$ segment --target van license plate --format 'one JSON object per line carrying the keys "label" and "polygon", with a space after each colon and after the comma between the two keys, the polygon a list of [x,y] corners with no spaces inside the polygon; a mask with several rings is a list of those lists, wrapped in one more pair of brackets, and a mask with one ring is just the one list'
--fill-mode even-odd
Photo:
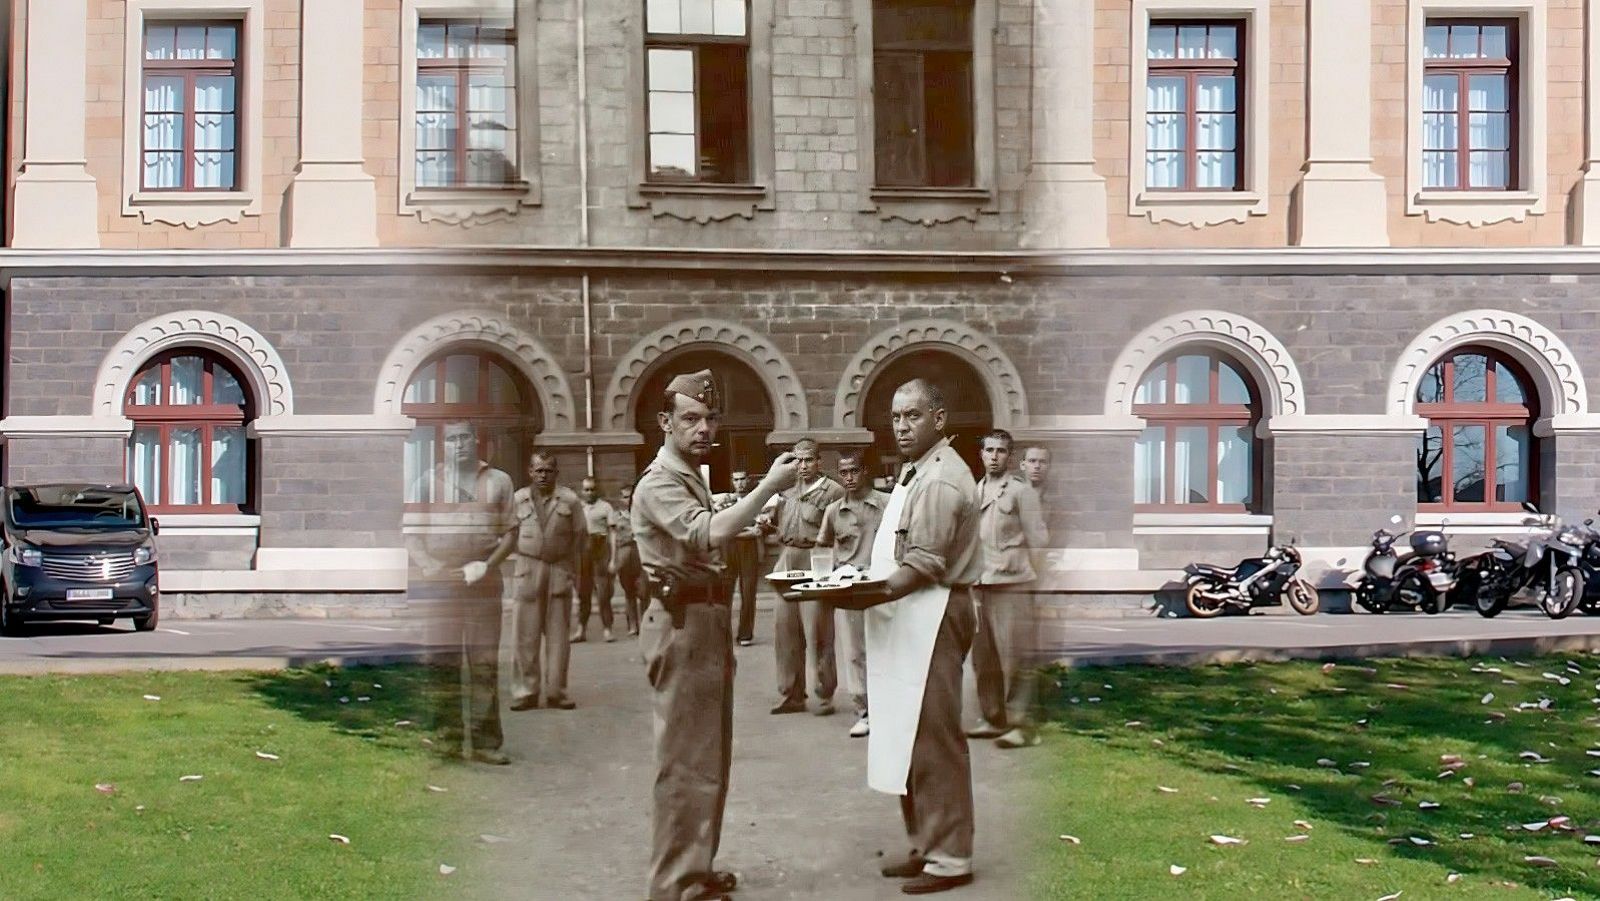
{"label": "van license plate", "polygon": [[70,601],[111,600],[114,593],[111,588],[98,588],[96,589],[68,589],[65,598]]}

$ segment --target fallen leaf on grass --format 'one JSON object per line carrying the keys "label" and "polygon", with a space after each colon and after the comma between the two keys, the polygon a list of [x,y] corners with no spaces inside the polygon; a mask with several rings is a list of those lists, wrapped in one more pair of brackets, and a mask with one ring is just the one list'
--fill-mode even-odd
{"label": "fallen leaf on grass", "polygon": [[1410,836],[1409,840],[1413,845],[1421,847],[1430,846],[1434,844],[1432,841],[1425,838],[1414,836]]}
{"label": "fallen leaf on grass", "polygon": [[278,755],[261,751],[256,751],[254,755],[263,760],[275,761],[280,759]]}
{"label": "fallen leaf on grass", "polygon": [[1522,828],[1527,831],[1534,832],[1542,830],[1548,826],[1548,821],[1539,821],[1541,822],[1527,823],[1523,824]]}
{"label": "fallen leaf on grass", "polygon": [[505,837],[491,834],[481,834],[479,837],[481,841],[491,844],[503,843],[511,840]]}
{"label": "fallen leaf on grass", "polygon": [[351,840],[346,836],[338,834],[329,834],[328,838],[336,842],[347,845],[351,844]]}
{"label": "fallen leaf on grass", "polygon": [[1288,784],[1284,786],[1285,790],[1296,792],[1302,791],[1302,787],[1296,784]]}
{"label": "fallen leaf on grass", "polygon": [[1393,893],[1382,897],[1376,900],[1379,901],[1394,901],[1403,895],[1403,891],[1397,891]]}
{"label": "fallen leaf on grass", "polygon": [[157,695],[145,694],[142,698],[147,701],[160,701],[161,697]]}
{"label": "fallen leaf on grass", "polygon": [[357,701],[360,702],[368,702],[372,699],[368,696],[358,696]]}
{"label": "fallen leaf on grass", "polygon": [[404,727],[412,725],[412,721],[408,720],[399,720],[394,723],[394,727]]}
{"label": "fallen leaf on grass", "polygon": [[446,876],[456,872],[456,867],[441,863],[439,867],[439,873]]}
{"label": "fallen leaf on grass", "polygon": [[1074,845],[1081,845],[1081,840],[1074,836],[1064,834],[1059,836],[1059,840]]}
{"label": "fallen leaf on grass", "polygon": [[1558,862],[1548,857],[1540,856],[1528,856],[1524,858],[1524,862],[1530,865],[1541,867],[1554,867],[1559,866]]}
{"label": "fallen leaf on grass", "polygon": [[1338,767],[1338,765],[1336,761],[1326,758],[1319,758],[1316,762],[1319,767],[1328,768]]}
{"label": "fallen leaf on grass", "polygon": [[1470,788],[1475,786],[1475,779],[1472,777],[1467,777],[1462,780],[1464,785]]}
{"label": "fallen leaf on grass", "polygon": [[94,786],[96,791],[105,794],[113,794],[116,792],[116,788],[114,784],[106,783],[99,783]]}
{"label": "fallen leaf on grass", "polygon": [[1247,799],[1246,803],[1259,808],[1264,807],[1270,803],[1271,798],[1253,798],[1251,799]]}
{"label": "fallen leaf on grass", "polygon": [[1186,867],[1175,865],[1170,865],[1169,870],[1170,874],[1174,876],[1179,876],[1188,871]]}
{"label": "fallen leaf on grass", "polygon": [[1419,803],[1419,809],[1428,810],[1440,809],[1440,803],[1429,801],[1423,801]]}
{"label": "fallen leaf on grass", "polygon": [[1401,806],[1402,802],[1386,795],[1380,794],[1371,796],[1372,803],[1384,806]]}
{"label": "fallen leaf on grass", "polygon": [[1353,769],[1358,768],[1370,768],[1371,762],[1361,761],[1349,763],[1348,767]]}
{"label": "fallen leaf on grass", "polygon": [[1211,835],[1209,841],[1213,844],[1221,846],[1238,845],[1242,845],[1248,842],[1242,839],[1223,835]]}
{"label": "fallen leaf on grass", "polygon": [[1166,793],[1178,793],[1178,789],[1165,786],[1157,786],[1159,792]]}
{"label": "fallen leaf on grass", "polygon": [[346,696],[342,696],[337,700],[342,704],[348,704],[350,699]]}
{"label": "fallen leaf on grass", "polygon": [[1507,715],[1502,712],[1495,711],[1488,714],[1489,720],[1485,720],[1486,723],[1504,721]]}
{"label": "fallen leaf on grass", "polygon": [[1495,697],[1494,693],[1490,692],[1485,694],[1482,698],[1480,703],[1485,705],[1493,701]]}
{"label": "fallen leaf on grass", "polygon": [[179,782],[191,782],[203,780],[203,775],[197,774],[192,775],[186,775],[180,776]]}
{"label": "fallen leaf on grass", "polygon": [[1294,820],[1293,825],[1297,827],[1308,831],[1314,828],[1310,822],[1303,820]]}
{"label": "fallen leaf on grass", "polygon": [[1136,721],[1129,721],[1125,723],[1125,728],[1138,728],[1144,725],[1141,721],[1134,720]]}
{"label": "fallen leaf on grass", "polygon": [[1524,786],[1522,782],[1512,782],[1507,785],[1506,790],[1509,793],[1520,793],[1524,791]]}
{"label": "fallen leaf on grass", "polygon": [[1475,835],[1472,833],[1460,833],[1457,837],[1461,840],[1471,840],[1475,838]]}
{"label": "fallen leaf on grass", "polygon": [[1454,777],[1456,773],[1454,770],[1446,770],[1439,773],[1436,778],[1440,780]]}
{"label": "fallen leaf on grass", "polygon": [[1395,690],[1409,690],[1409,686],[1401,683],[1386,683],[1386,687]]}
{"label": "fallen leaf on grass", "polygon": [[1377,859],[1365,858],[1356,858],[1355,863],[1363,865],[1374,865],[1378,863]]}
{"label": "fallen leaf on grass", "polygon": [[1584,840],[1585,844],[1600,844],[1600,835],[1586,835],[1583,840]]}
{"label": "fallen leaf on grass", "polygon": [[1303,842],[1309,840],[1310,836],[1302,834],[1285,837],[1284,842],[1296,843]]}
{"label": "fallen leaf on grass", "polygon": [[439,793],[443,793],[449,790],[446,788],[430,784],[429,783],[426,787],[428,791]]}

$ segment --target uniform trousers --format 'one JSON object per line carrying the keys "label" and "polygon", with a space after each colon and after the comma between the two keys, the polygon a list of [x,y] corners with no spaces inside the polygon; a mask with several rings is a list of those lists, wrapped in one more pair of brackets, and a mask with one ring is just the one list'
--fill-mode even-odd
{"label": "uniform trousers", "polygon": [[541,698],[541,688],[549,700],[563,699],[566,694],[570,647],[569,617],[571,576],[569,570],[557,572],[553,564],[518,556],[513,611],[513,662],[510,686],[514,701]]}
{"label": "uniform trousers", "polygon": [[[779,693],[783,701],[794,704],[804,704],[806,695],[807,634],[811,639],[817,698],[822,701],[830,701],[837,689],[837,674],[834,649],[833,611],[831,607],[816,601],[786,602],[779,602],[776,612],[774,644],[776,656]],[[776,570],[810,569],[809,550],[785,546]]]}
{"label": "uniform trousers", "polygon": [[468,732],[473,750],[495,750],[503,744],[498,694],[498,671],[502,615],[502,580],[498,568],[491,568],[479,582],[466,586],[457,570],[452,569],[453,578],[412,580],[407,592],[413,600],[422,601],[429,609],[429,640],[433,699],[433,726],[449,744],[462,740]]}
{"label": "uniform trousers", "polygon": [[756,610],[756,598],[759,585],[762,550],[760,538],[737,538],[728,545],[727,565],[739,594],[736,635],[739,640],[752,640]]}
{"label": "uniform trousers", "polygon": [[933,650],[912,751],[906,794],[901,797],[901,811],[912,849],[926,860],[925,871],[939,875],[959,875],[970,871],[974,831],[974,806],[968,745],[961,722],[963,661],[972,646],[977,617],[969,591],[952,590]]}
{"label": "uniform trousers", "polygon": [[643,573],[636,545],[628,543],[617,550],[618,571],[616,578],[625,597],[625,615],[628,628],[632,631],[637,631],[640,627],[641,605],[645,600],[642,582]]}
{"label": "uniform trousers", "polygon": [[979,626],[972,650],[980,710],[984,719],[993,726],[1010,729],[1030,727],[1036,691],[1036,674],[1030,659],[1037,646],[1037,624],[1033,595],[1026,591],[1028,584],[983,588],[978,604]]}
{"label": "uniform trousers", "polygon": [[696,883],[710,876],[719,844],[731,763],[734,660],[727,611],[719,605],[695,604],[685,607],[683,627],[674,629],[671,616],[657,600],[645,612],[639,640],[653,692],[656,774],[653,790],[653,825],[648,897],[651,901],[679,901]]}
{"label": "uniform trousers", "polygon": [[613,591],[613,581],[609,569],[609,547],[607,535],[589,535],[580,558],[578,586],[579,608],[576,625],[579,632],[586,632],[591,609],[591,599],[599,608],[601,622],[604,629],[610,629],[613,625],[614,612],[611,603]]}

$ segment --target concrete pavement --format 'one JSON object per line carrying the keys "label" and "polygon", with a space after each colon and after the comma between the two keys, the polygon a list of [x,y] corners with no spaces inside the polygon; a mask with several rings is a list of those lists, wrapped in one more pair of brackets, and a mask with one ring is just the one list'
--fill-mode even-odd
{"label": "concrete pavement", "polygon": [[136,633],[127,619],[106,627],[76,622],[30,625],[23,636],[0,638],[0,673],[21,674],[48,672],[107,672],[134,669],[190,670],[234,670],[275,669],[327,661],[342,665],[371,664],[412,659],[424,648],[418,623],[398,618],[385,620],[270,619],[254,620],[171,620],[149,633]]}

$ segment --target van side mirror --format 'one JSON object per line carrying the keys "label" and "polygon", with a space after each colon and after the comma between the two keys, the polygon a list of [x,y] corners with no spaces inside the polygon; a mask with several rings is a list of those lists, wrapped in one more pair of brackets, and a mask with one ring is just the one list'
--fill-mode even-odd
{"label": "van side mirror", "polygon": [[159,524],[159,520],[154,517],[150,518],[151,535],[158,535],[160,530]]}

